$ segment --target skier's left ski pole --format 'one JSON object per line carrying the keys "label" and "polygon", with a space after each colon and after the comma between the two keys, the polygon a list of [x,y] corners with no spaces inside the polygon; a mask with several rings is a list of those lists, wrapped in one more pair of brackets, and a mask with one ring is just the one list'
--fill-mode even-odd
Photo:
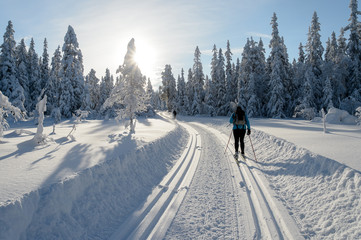
{"label": "skier's left ski pole", "polygon": [[231,131],[228,142],[226,146],[224,154],[225,154],[228,147],[228,145],[230,141],[232,134],[233,130],[231,130]]}
{"label": "skier's left ski pole", "polygon": [[256,163],[257,161],[258,163],[256,156],[252,142],[250,135],[248,135],[249,137],[252,148],[254,155]]}

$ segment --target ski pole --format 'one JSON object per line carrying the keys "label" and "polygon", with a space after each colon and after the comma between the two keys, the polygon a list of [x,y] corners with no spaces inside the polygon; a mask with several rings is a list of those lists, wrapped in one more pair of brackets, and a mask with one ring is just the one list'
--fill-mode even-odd
{"label": "ski pole", "polygon": [[256,163],[257,161],[258,163],[256,156],[252,142],[250,135],[248,135],[249,137],[252,148],[254,155]]}
{"label": "ski pole", "polygon": [[228,147],[228,145],[230,141],[232,134],[233,130],[231,130],[231,131],[228,142],[226,146],[224,154],[225,154]]}

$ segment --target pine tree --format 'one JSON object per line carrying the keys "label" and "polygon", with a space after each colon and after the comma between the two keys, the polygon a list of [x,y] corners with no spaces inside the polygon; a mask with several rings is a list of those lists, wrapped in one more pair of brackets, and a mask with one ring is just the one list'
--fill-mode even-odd
{"label": "pine tree", "polygon": [[169,112],[175,109],[176,99],[177,94],[176,89],[176,84],[175,79],[173,75],[171,65],[165,65],[165,69],[162,73],[162,97],[163,101],[165,101],[167,108]]}
{"label": "pine tree", "polygon": [[201,53],[198,47],[198,45],[195,50],[194,57],[193,71],[193,75],[192,79],[194,87],[194,95],[192,107],[192,114],[201,114],[203,110],[203,106],[204,96],[205,95],[204,90],[204,78],[203,67],[201,61]]}
{"label": "pine tree", "polygon": [[156,107],[156,105],[155,92],[154,92],[152,84],[149,78],[148,77],[146,90],[147,98],[146,104],[147,108],[146,112],[149,113],[147,114],[153,116],[154,114],[154,110]]}
{"label": "pine tree", "polygon": [[351,0],[349,6],[351,10],[351,15],[349,21],[350,21],[349,25],[345,27],[345,30],[350,30],[350,35],[349,40],[347,46],[347,53],[350,58],[349,66],[348,69],[349,75],[346,82],[347,94],[349,95],[353,94],[354,90],[359,90],[361,87],[361,48],[359,26],[358,17],[357,17],[359,13],[357,7],[358,9],[358,4],[357,0]]}
{"label": "pine tree", "polygon": [[179,112],[180,113],[185,114],[187,111],[188,101],[187,103],[186,96],[186,85],[184,75],[184,71],[182,67],[181,71],[181,75],[179,77],[178,75],[177,88],[177,104],[178,102],[177,108]]}
{"label": "pine tree", "polygon": [[60,111],[59,107],[60,93],[60,88],[61,80],[60,76],[61,66],[61,61],[62,57],[61,55],[60,46],[58,46],[53,55],[51,62],[51,66],[49,80],[47,86],[47,91],[48,95],[47,102],[47,108],[48,110],[54,118],[58,121],[60,120]]}
{"label": "pine tree", "polygon": [[89,106],[90,110],[97,111],[100,109],[100,91],[99,80],[96,76],[96,71],[93,69],[91,69],[89,73],[86,77],[86,79],[85,83],[87,87],[89,90],[89,101],[87,105]]}
{"label": "pine tree", "polygon": [[131,39],[127,47],[127,52],[124,58],[123,64],[118,68],[117,72],[120,73],[120,77],[115,88],[113,90],[110,97],[106,101],[104,105],[107,106],[111,106],[115,104],[120,104],[125,107],[119,111],[118,118],[123,119],[129,119],[130,133],[135,133],[135,126],[136,114],[142,112],[146,111],[147,107],[146,104],[147,100],[147,96],[145,92],[145,79],[142,75],[140,70],[137,64],[134,59],[136,53],[135,40]]}
{"label": "pine tree", "polygon": [[334,107],[333,100],[333,90],[330,78],[328,77],[327,76],[325,83],[325,87],[323,89],[323,104],[327,111],[331,108]]}
{"label": "pine tree", "polygon": [[234,101],[237,97],[237,83],[238,82],[234,81],[232,67],[232,54],[230,47],[229,39],[227,42],[227,49],[225,53],[226,64],[225,67],[225,76],[226,80],[225,81],[226,83],[227,99],[226,101],[229,103],[229,102]]}
{"label": "pine tree", "polygon": [[30,102],[29,113],[37,115],[36,106],[39,97],[42,89],[41,86],[40,71],[39,60],[38,55],[35,50],[35,43],[32,37],[30,44],[28,52],[28,68],[29,82]]}
{"label": "pine tree", "polygon": [[317,111],[321,107],[323,82],[322,79],[322,69],[323,61],[322,57],[324,50],[321,40],[320,30],[320,24],[318,20],[317,12],[314,12],[312,19],[311,26],[309,29],[308,37],[308,41],[306,47],[307,56],[306,57],[306,63],[311,69],[315,78],[312,81],[312,85],[315,96],[315,100]]}
{"label": "pine tree", "polygon": [[25,112],[24,102],[25,102],[24,90],[20,84],[17,77],[16,58],[15,51],[16,47],[16,43],[14,39],[14,33],[13,26],[11,21],[9,21],[3,39],[5,40],[1,46],[0,63],[0,90],[3,94],[9,98],[10,103],[14,106],[18,108],[23,112]]}
{"label": "pine tree", "polygon": [[218,116],[224,116],[228,113],[229,103],[229,101],[227,104],[227,96],[225,78],[225,68],[224,70],[225,64],[225,60],[222,51],[220,47],[218,54],[218,59],[216,69],[216,81],[214,87],[216,89],[215,108],[217,117]]}
{"label": "pine tree", "polygon": [[68,30],[64,38],[64,43],[62,49],[63,55],[60,74],[61,80],[61,84],[60,107],[62,115],[66,117],[70,117],[77,110],[82,106],[83,100],[84,85],[83,68],[83,62],[81,50],[80,50],[76,35],[73,28],[69,24]]}
{"label": "pine tree", "polygon": [[350,64],[350,59],[347,55],[346,52],[347,47],[346,40],[344,36],[344,32],[343,27],[337,40],[337,51],[335,59],[335,75],[333,84],[334,88],[334,97],[333,101],[335,105],[335,107],[339,107],[341,100],[345,98],[347,93],[346,84],[346,80],[348,76],[348,67]]}
{"label": "pine tree", "polygon": [[109,70],[107,67],[105,75],[106,76],[102,77],[102,80],[100,84],[100,97],[99,102],[100,106],[102,106],[106,100],[106,99],[110,97],[111,92],[114,86],[113,75],[112,77]]}
{"label": "pine tree", "polygon": [[250,60],[251,62],[250,55],[251,42],[247,37],[247,40],[242,53],[242,59],[240,63],[240,72],[238,84],[238,105],[239,105],[247,112],[248,95],[247,91],[249,82],[249,78],[251,73],[251,69]]}
{"label": "pine tree", "polygon": [[46,89],[45,93],[49,92],[48,91],[47,87],[49,80],[50,76],[49,59],[49,55],[47,51],[48,47],[47,41],[45,37],[44,42],[44,44],[42,58],[40,64],[40,80],[41,78],[40,85],[41,89]]}
{"label": "pine tree", "polygon": [[22,88],[23,88],[24,92],[25,101],[24,102],[24,107],[28,113],[30,110],[30,96],[29,85],[28,64],[28,59],[26,47],[24,40],[25,39],[21,39],[20,43],[16,48],[16,59],[17,77]]}
{"label": "pine tree", "polygon": [[287,108],[286,103],[286,99],[290,99],[287,95],[285,84],[289,80],[288,65],[288,61],[287,56],[285,56],[286,51],[284,46],[283,41],[279,35],[278,28],[277,17],[275,13],[274,14],[271,22],[272,28],[272,38],[269,45],[271,49],[269,60],[270,70],[270,79],[269,86],[270,92],[269,99],[267,107],[269,117],[282,118],[286,117],[285,111]]}

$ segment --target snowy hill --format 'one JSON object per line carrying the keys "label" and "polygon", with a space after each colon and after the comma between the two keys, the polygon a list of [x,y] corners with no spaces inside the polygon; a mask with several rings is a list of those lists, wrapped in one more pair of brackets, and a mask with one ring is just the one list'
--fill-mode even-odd
{"label": "snowy hill", "polygon": [[[253,189],[243,177],[249,174],[255,177],[265,198],[265,203],[274,219],[275,229],[270,228],[269,235],[287,236],[284,219],[291,219],[303,238],[344,239],[361,239],[361,181],[360,166],[361,146],[360,127],[351,125],[328,125],[328,134],[323,133],[322,123],[295,120],[251,119],[253,143],[258,162],[255,161],[249,140],[246,140],[246,153],[248,160],[238,168],[232,159],[230,151],[224,152],[230,131],[227,117],[208,118],[204,117],[182,117],[176,121],[162,115],[155,118],[139,119],[134,136],[129,134],[114,121],[89,120],[77,124],[73,137],[67,137],[73,126],[74,121],[66,121],[56,126],[55,135],[49,120],[44,125],[44,130],[49,136],[46,145],[35,145],[31,140],[36,130],[33,122],[15,122],[5,133],[0,145],[0,239],[106,239],[117,236],[117,231],[138,207],[145,206],[150,197],[161,185],[162,179],[171,173],[189,147],[187,143],[191,134],[186,126],[190,126],[196,130],[202,141],[198,165],[190,179],[182,179],[188,182],[182,201],[166,229],[161,231],[165,239],[206,237],[213,238],[234,237],[240,239],[265,236],[267,227],[253,219],[263,213],[262,207],[257,208]],[[248,208],[247,195],[255,207]],[[229,147],[233,149],[231,140]]]}

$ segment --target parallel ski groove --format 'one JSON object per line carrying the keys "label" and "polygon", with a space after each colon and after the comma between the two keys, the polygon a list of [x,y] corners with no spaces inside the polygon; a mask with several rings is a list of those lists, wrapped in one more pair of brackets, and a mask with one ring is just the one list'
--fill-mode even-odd
{"label": "parallel ski groove", "polygon": [[[255,226],[255,239],[304,239],[301,234],[292,217],[288,215],[281,204],[277,204],[275,199],[264,184],[265,178],[260,176],[255,169],[257,168],[257,164],[252,161],[242,161],[235,165],[230,164],[236,168],[237,168],[240,174],[240,177],[244,182],[247,189],[249,203],[251,208]],[[214,129],[209,128],[202,124],[194,123],[212,132],[226,145],[228,141],[228,137],[224,134]],[[227,149],[231,153],[227,155],[230,163],[234,163],[234,158],[231,149]]]}
{"label": "parallel ski groove", "polygon": [[[158,221],[164,216],[169,220],[168,211],[172,210],[172,215],[174,218],[174,208],[178,209],[181,202],[179,195],[183,196],[186,194],[177,194],[181,185],[185,190],[187,186],[186,183],[190,182],[195,172],[188,169],[195,169],[198,162],[197,159],[199,160],[200,138],[194,129],[184,124],[184,126],[190,134],[190,140],[188,141],[187,148],[170,172],[166,176],[159,185],[159,188],[155,189],[141,208],[134,212],[120,228],[114,233],[110,239],[146,239],[152,234],[164,234],[166,230],[162,225],[161,230],[157,231],[160,227],[156,226]],[[172,204],[175,202],[179,204]],[[177,198],[177,201],[173,200]]]}

